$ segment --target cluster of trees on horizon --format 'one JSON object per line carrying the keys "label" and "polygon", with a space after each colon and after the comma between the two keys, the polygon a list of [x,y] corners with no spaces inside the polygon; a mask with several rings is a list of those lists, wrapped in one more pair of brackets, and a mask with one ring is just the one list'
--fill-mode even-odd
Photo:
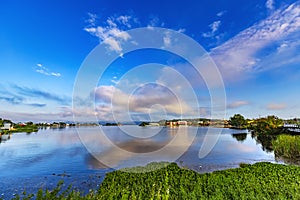
{"label": "cluster of trees on horizon", "polygon": [[229,122],[229,124],[233,127],[231,128],[242,129],[248,129],[260,134],[280,134],[283,130],[282,128],[284,124],[295,124],[300,125],[300,121],[297,118],[285,120],[281,119],[278,117],[273,115],[265,117],[261,117],[256,119],[249,119],[243,118],[245,117],[240,114],[235,114],[234,116],[230,117]]}

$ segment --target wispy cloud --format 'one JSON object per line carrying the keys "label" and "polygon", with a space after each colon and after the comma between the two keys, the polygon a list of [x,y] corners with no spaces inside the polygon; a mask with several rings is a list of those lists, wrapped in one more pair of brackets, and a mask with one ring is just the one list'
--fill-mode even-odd
{"label": "wispy cloud", "polygon": [[[300,31],[300,1],[273,12],[270,16],[245,30],[223,44],[211,50],[211,55],[221,71],[224,78],[231,79],[234,77],[239,77],[238,75],[242,73],[249,72],[251,73],[264,70],[269,69],[269,65],[262,65],[262,60],[265,61],[265,57],[261,57],[260,51],[269,46],[267,45],[273,44],[277,41],[289,40],[290,36]],[[271,54],[267,57],[274,59]],[[276,50],[272,54],[278,53]],[[291,51],[295,51],[292,48]]]}
{"label": "wispy cloud", "polygon": [[26,105],[29,105],[27,106],[38,107],[44,107],[48,104],[42,103],[30,103]]}
{"label": "wispy cloud", "polygon": [[214,37],[216,33],[221,25],[221,21],[220,20],[216,20],[218,21],[215,21],[209,25],[209,26],[211,30],[210,32],[203,33],[202,36],[206,38]]}
{"label": "wispy cloud", "polygon": [[125,30],[132,27],[132,24],[138,23],[136,19],[130,16],[126,15],[121,15],[117,17],[110,17],[106,20],[105,20],[101,26],[96,26],[95,23],[97,16],[94,14],[90,14],[89,12],[89,15],[90,19],[88,20],[89,24],[84,29],[84,30],[92,35],[97,37],[101,43],[103,43],[107,45],[109,50],[114,51],[118,53],[122,53],[122,41],[126,41],[131,38],[130,37],[130,36]]}
{"label": "wispy cloud", "polygon": [[0,95],[0,100],[5,101],[9,103],[14,105],[21,104],[24,100],[24,98],[17,96],[10,96],[12,95],[6,96],[2,95],[1,97]]}
{"label": "wispy cloud", "polygon": [[88,17],[89,17],[86,21],[89,25],[94,26],[96,25],[96,20],[98,19],[97,15],[92,13],[88,13]]}
{"label": "wispy cloud", "polygon": [[219,17],[223,16],[227,11],[224,10],[219,12],[215,15],[217,15]]}
{"label": "wispy cloud", "polygon": [[162,27],[164,26],[164,23],[160,21],[159,17],[155,16],[150,16],[149,22],[147,26],[147,27],[151,29],[151,28],[155,27],[159,27],[157,26]]}
{"label": "wispy cloud", "polygon": [[282,103],[271,103],[267,105],[267,109],[270,110],[282,110],[286,108],[286,104]]}
{"label": "wispy cloud", "polygon": [[44,75],[51,76],[60,77],[61,75],[60,73],[56,72],[52,72],[47,68],[42,65],[43,64],[38,63],[36,66],[38,67],[35,69],[36,72]]}
{"label": "wispy cloud", "polygon": [[242,106],[248,105],[250,103],[247,101],[237,101],[233,102],[227,105],[227,108],[230,109],[238,108]]}
{"label": "wispy cloud", "polygon": [[[97,37],[101,43],[106,44],[109,50],[119,53],[122,58],[122,53],[123,49],[122,44],[124,41],[128,41],[131,37],[126,31],[132,28],[142,26],[138,18],[129,15],[109,16],[106,20],[100,21],[98,16],[92,13],[88,13],[89,19],[85,21],[89,24],[83,30],[87,32],[93,36]],[[165,25],[157,16],[151,15],[147,24],[146,23],[147,28],[152,29],[155,27],[164,27]],[[164,43],[168,45],[171,41],[167,34],[164,39]],[[177,31],[181,33],[185,32],[185,28],[181,28]],[[98,21],[101,25],[97,25],[97,19]],[[133,44],[136,41],[132,41]]]}
{"label": "wispy cloud", "polygon": [[267,0],[265,6],[266,4],[266,8],[269,10],[273,10],[274,8],[274,0]]}
{"label": "wispy cloud", "polygon": [[177,31],[180,33],[184,33],[186,30],[187,29],[181,28]]}
{"label": "wispy cloud", "polygon": [[171,36],[169,32],[165,32],[165,36],[163,38],[163,42],[165,47],[170,47],[171,45]]}
{"label": "wispy cloud", "polygon": [[116,18],[116,21],[128,27],[129,28],[131,28],[132,25],[131,24],[132,17],[127,15],[120,15],[120,16]]}
{"label": "wispy cloud", "polygon": [[[3,112],[1,113],[3,118],[11,119],[12,120],[16,122],[21,121],[27,121],[29,120],[35,122],[52,122],[56,121],[56,122],[60,121],[64,121],[68,120],[69,121],[73,121],[73,116],[72,109],[70,108],[61,108],[60,110],[52,112],[38,112],[32,113],[16,111],[11,111]],[[86,116],[83,116],[83,121],[86,121],[84,117]]]}
{"label": "wispy cloud", "polygon": [[54,101],[63,105],[67,105],[70,104],[71,100],[70,98],[63,96],[58,95],[44,91],[37,89],[25,87],[14,85],[13,84],[13,88],[16,89],[17,93],[21,95],[23,95],[27,97],[33,97],[42,98],[42,99]]}
{"label": "wispy cloud", "polygon": [[15,105],[23,105],[33,107],[44,107],[47,105],[43,103],[28,103],[26,99],[26,98],[21,97],[21,96],[14,95],[10,95],[8,96],[0,96],[0,101],[4,101],[10,104]]}

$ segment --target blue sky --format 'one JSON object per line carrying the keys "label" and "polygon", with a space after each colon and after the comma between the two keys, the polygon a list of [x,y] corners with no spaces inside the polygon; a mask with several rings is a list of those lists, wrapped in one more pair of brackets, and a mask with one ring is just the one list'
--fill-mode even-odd
{"label": "blue sky", "polygon": [[[211,117],[210,92],[203,78],[197,76],[190,66],[177,56],[163,51],[148,50],[133,52],[122,55],[122,41],[127,41],[130,36],[126,31],[142,27],[160,27],[174,30],[190,37],[200,44],[213,59],[221,74],[226,95],[226,105],[225,116],[220,114],[219,118],[228,118],[238,112],[249,118],[270,115],[276,115],[283,118],[300,117],[300,95],[299,91],[300,77],[300,1],[284,0],[257,0],[240,2],[235,0],[209,1],[196,0],[176,1],[118,1],[114,0],[42,1],[32,0],[28,1],[2,0],[0,4],[0,61],[1,71],[0,94],[0,117],[20,121],[65,121],[73,119],[73,114],[80,116],[80,120],[87,121],[94,119],[95,114],[99,120],[112,120],[117,116],[117,121],[128,120],[124,113],[128,107],[130,118],[136,120],[183,117]],[[72,109],[73,89],[80,67],[91,51],[99,44],[106,46],[108,54],[116,53],[121,56],[109,66],[95,87],[90,89],[88,98],[94,100],[95,105],[82,102],[82,107]],[[178,81],[182,74],[190,83],[198,101],[198,105],[189,102],[190,96],[184,88],[184,81]],[[172,38],[166,36],[165,44],[172,44]],[[142,65],[155,62],[162,65]],[[81,98],[81,102],[90,101]],[[182,106],[179,112],[178,103]],[[112,115],[112,111],[120,114]]]}

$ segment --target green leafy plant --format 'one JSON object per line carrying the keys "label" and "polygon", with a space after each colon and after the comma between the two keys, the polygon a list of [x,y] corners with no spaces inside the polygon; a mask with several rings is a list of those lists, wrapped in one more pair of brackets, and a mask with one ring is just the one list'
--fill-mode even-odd
{"label": "green leafy plant", "polygon": [[[77,191],[72,190],[70,186],[66,191],[61,191],[63,182],[59,182],[55,189],[46,191],[40,190],[35,194],[28,194],[24,193],[22,199],[36,199],[40,200],[45,199],[131,199],[162,199],[166,200],[171,199],[262,199],[300,199],[300,167],[262,162],[251,165],[242,163],[240,168],[226,170],[203,174],[200,174],[194,171],[180,168],[174,163],[169,164],[162,168],[160,163],[152,163],[144,167],[140,167],[131,169],[140,170],[140,173],[134,173],[127,171],[115,171],[107,174],[107,175],[97,191],[91,189],[88,194],[84,195]],[[149,169],[160,166],[154,171],[149,171]],[[19,195],[14,199],[20,199]]]}

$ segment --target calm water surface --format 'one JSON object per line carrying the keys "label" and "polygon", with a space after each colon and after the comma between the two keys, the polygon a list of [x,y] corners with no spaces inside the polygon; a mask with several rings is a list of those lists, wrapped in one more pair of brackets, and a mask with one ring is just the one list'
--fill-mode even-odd
{"label": "calm water surface", "polygon": [[[151,161],[160,161],[164,160],[168,161],[173,160],[172,153],[168,153],[154,156],[150,159],[143,160],[121,155],[115,156],[114,150],[107,145],[99,135],[99,127],[83,127],[78,129],[80,132],[80,138],[75,128],[39,130],[39,132],[30,134],[22,133],[17,133],[12,135],[11,139],[0,143],[0,198],[9,199],[16,193],[20,194],[25,189],[29,192],[33,192],[40,188],[53,188],[59,180],[64,180],[66,186],[71,184],[76,188],[83,191],[87,191],[91,188],[97,188],[103,179],[106,173],[114,169],[105,166],[108,164],[116,168],[129,167],[137,165],[142,165],[146,162]],[[175,161],[180,165],[188,167],[201,173],[230,168],[238,167],[239,163],[253,163],[262,161],[275,162],[274,152],[265,152],[261,146],[248,132],[237,130],[211,128],[213,134],[217,134],[218,131],[222,131],[217,143],[207,156],[200,159],[198,155],[206,133],[208,128],[187,127],[173,128],[152,127],[124,126],[123,131],[118,127],[102,127],[106,135],[110,140],[121,148],[133,153],[145,153],[157,150],[170,142],[177,134],[186,134],[187,137],[192,137],[195,132],[196,137],[185,153]],[[98,161],[94,156],[112,162],[104,164]],[[81,140],[89,146],[88,151],[81,141]],[[126,132],[132,132],[131,137],[123,133]],[[143,139],[138,140],[133,136],[142,137]]]}

